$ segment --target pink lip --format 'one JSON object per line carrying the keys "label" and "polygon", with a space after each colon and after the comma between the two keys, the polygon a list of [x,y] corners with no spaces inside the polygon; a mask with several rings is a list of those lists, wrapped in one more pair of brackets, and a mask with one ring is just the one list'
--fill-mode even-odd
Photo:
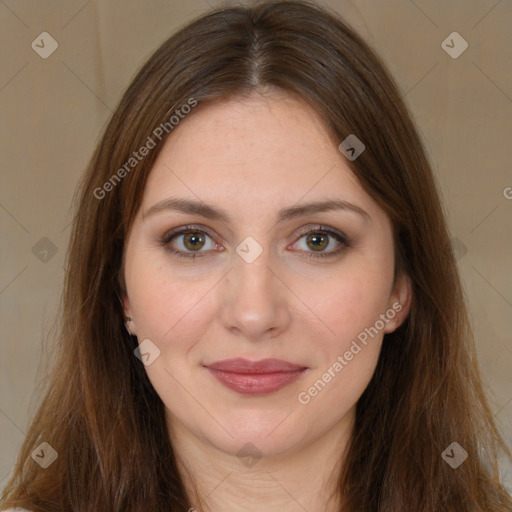
{"label": "pink lip", "polygon": [[253,374],[264,374],[282,372],[290,372],[304,369],[307,367],[287,362],[287,361],[276,359],[264,359],[257,361],[252,361],[242,358],[233,358],[214,362],[205,366],[211,369],[234,373]]}
{"label": "pink lip", "polygon": [[252,361],[240,358],[236,358],[214,362],[205,366],[223,385],[239,393],[246,394],[267,394],[276,391],[298,379],[307,368],[303,366],[276,359],[265,359],[258,361]]}

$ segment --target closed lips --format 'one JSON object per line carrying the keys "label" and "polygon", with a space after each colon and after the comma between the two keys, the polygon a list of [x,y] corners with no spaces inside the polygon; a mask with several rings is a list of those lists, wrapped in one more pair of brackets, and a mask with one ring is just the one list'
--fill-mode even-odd
{"label": "closed lips", "polygon": [[265,359],[257,361],[252,361],[241,358],[236,358],[219,361],[205,365],[209,369],[234,373],[245,374],[264,374],[290,372],[294,372],[306,369],[307,367],[282,360],[276,359]]}

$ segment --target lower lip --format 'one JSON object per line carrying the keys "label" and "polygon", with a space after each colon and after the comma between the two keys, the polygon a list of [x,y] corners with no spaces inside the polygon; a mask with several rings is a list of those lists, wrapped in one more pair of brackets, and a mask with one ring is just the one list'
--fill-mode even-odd
{"label": "lower lip", "polygon": [[304,373],[305,369],[295,371],[270,373],[266,374],[246,374],[236,373],[207,368],[213,375],[217,379],[225,386],[230,389],[242,394],[255,395],[262,395],[274,392],[290,384],[295,381]]}

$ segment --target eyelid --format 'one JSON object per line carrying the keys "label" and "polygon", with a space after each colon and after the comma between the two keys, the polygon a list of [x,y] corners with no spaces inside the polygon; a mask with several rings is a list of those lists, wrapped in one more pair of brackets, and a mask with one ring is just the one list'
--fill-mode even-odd
{"label": "eyelid", "polygon": [[321,224],[309,224],[302,228],[296,236],[299,238],[312,232],[327,232],[325,233],[336,235],[348,244],[349,240],[348,236],[343,232],[338,230],[335,228]]}
{"label": "eyelid", "polygon": [[212,240],[216,241],[217,235],[214,235],[210,229],[205,226],[201,225],[183,225],[172,229],[166,232],[162,237],[162,241],[168,243],[174,236],[179,234],[183,234],[188,231],[199,231],[203,232],[209,236]]}
{"label": "eyelid", "polygon": [[[205,234],[214,242],[216,249],[219,245],[216,239],[216,236],[212,234],[211,230],[205,226],[201,225],[182,225],[168,231],[160,238],[160,243],[166,250],[179,257],[186,259],[192,260],[197,257],[203,257],[208,255],[212,251],[184,251],[172,248],[170,245],[172,239],[177,236],[182,236],[191,231],[197,231]],[[223,246],[219,252],[224,250]]]}
{"label": "eyelid", "polygon": [[[182,225],[168,231],[162,236],[162,240],[169,240],[175,235],[188,230],[192,230],[203,231],[214,240],[218,236],[209,228],[199,224],[192,225]],[[322,231],[331,232],[336,234],[348,243],[349,239],[344,233],[332,227],[316,223],[311,223],[301,228],[295,237],[301,237],[313,231]],[[220,237],[220,238],[224,244],[226,242]]]}
{"label": "eyelid", "polygon": [[304,227],[296,237],[296,240],[290,245],[295,245],[304,237],[313,233],[323,233],[332,238],[335,238],[340,247],[326,251],[298,251],[305,254],[309,259],[316,259],[334,257],[338,256],[347,249],[352,247],[352,243],[346,234],[334,228],[319,224],[315,224]]}
{"label": "eyelid", "polygon": [[[313,251],[298,251],[307,253],[311,257],[324,257],[335,256],[347,248],[351,247],[351,241],[344,233],[334,228],[320,224],[316,224],[312,223],[301,228],[298,233],[294,235],[294,241],[291,245],[295,244],[302,238],[310,233],[323,232],[337,240],[344,247],[328,251],[320,251],[316,253]],[[190,231],[198,231],[203,232],[213,240],[216,245],[220,244],[216,241],[217,235],[214,235],[210,229],[202,225],[181,225],[166,232],[161,239],[161,243],[165,246],[172,252],[177,255],[192,258],[206,255],[211,251],[184,251],[173,249],[168,246],[172,239],[176,236],[185,234]]]}

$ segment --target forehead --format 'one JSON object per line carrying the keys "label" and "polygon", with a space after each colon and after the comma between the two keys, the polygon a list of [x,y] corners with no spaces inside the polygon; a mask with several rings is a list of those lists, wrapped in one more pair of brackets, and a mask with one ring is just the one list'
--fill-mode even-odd
{"label": "forehead", "polygon": [[248,210],[268,207],[272,204],[293,204],[303,199],[308,201],[341,198],[362,203],[368,207],[371,199],[360,186],[346,161],[337,148],[317,113],[304,101],[281,92],[263,95],[255,94],[249,97],[208,104],[199,107],[176,127],[165,143],[150,173],[143,199],[143,210],[167,197],[177,195],[224,206]]}

